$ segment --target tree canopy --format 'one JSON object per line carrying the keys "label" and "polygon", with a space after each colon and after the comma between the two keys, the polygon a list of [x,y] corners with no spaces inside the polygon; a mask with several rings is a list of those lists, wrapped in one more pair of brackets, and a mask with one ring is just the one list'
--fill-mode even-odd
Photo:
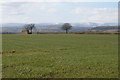
{"label": "tree canopy", "polygon": [[27,29],[28,33],[28,34],[32,34],[32,31],[34,27],[35,29],[35,24],[26,24],[24,27],[26,31]]}
{"label": "tree canopy", "polygon": [[68,31],[68,29],[69,31],[72,27],[70,23],[64,23],[62,26],[62,30],[65,30],[67,35]]}

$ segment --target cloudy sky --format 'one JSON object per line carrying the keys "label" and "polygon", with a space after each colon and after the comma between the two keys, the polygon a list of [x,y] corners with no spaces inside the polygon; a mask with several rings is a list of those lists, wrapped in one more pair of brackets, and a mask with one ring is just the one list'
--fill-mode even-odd
{"label": "cloudy sky", "polygon": [[118,19],[118,3],[116,2],[61,2],[57,1],[59,2],[10,2],[2,3],[1,7],[2,17],[2,23],[53,23],[68,22],[72,23],[77,22],[89,22],[106,23],[117,23]]}

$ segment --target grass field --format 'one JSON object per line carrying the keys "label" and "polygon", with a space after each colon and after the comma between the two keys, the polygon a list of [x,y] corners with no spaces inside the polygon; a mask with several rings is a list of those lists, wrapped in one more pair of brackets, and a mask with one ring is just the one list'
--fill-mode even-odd
{"label": "grass field", "polygon": [[3,35],[3,39],[2,37],[3,43],[3,53],[2,57],[3,63],[2,70],[3,68],[3,78],[117,78],[118,76],[118,36],[116,35],[109,35],[89,34],[67,34],[69,35],[61,34],[53,34],[25,35],[15,34],[17,35]]}

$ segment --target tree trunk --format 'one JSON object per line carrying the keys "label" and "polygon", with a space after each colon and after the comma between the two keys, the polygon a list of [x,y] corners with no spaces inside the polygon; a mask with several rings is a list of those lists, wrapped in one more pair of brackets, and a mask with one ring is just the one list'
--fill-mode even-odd
{"label": "tree trunk", "polygon": [[29,34],[29,30],[27,30],[27,34]]}
{"label": "tree trunk", "polygon": [[66,34],[68,34],[68,30],[66,28]]}
{"label": "tree trunk", "polygon": [[31,30],[31,35],[32,33],[32,28]]}

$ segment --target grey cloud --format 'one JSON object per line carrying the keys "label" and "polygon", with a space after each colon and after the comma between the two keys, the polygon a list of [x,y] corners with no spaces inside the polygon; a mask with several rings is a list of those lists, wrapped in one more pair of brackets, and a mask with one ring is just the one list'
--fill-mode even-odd
{"label": "grey cloud", "polygon": [[2,9],[3,13],[2,11],[3,15],[3,16],[10,15],[23,15],[24,13],[24,11],[22,9],[25,7],[23,6],[27,4],[27,2],[8,2],[10,3],[6,3],[2,4]]}
{"label": "grey cloud", "polygon": [[18,7],[22,7],[20,6],[27,4],[29,2],[10,2],[2,4],[3,7],[16,7],[14,8]]}

